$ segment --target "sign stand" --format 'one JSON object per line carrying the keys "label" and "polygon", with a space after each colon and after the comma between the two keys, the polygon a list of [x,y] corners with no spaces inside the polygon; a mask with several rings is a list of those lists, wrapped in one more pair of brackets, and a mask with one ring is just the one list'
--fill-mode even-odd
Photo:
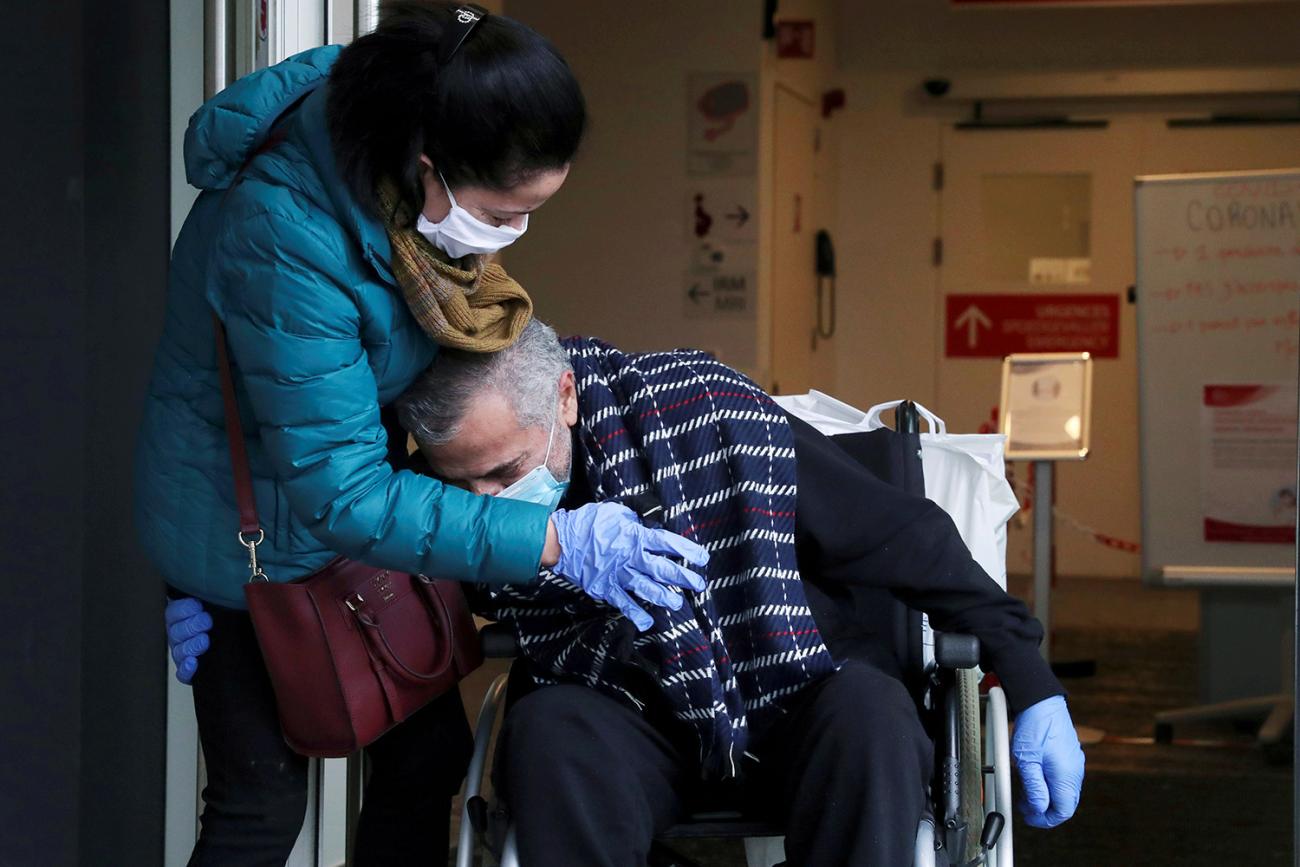
{"label": "sign stand", "polygon": [[1034,577],[1033,582],[1033,611],[1046,633],[1046,638],[1040,646],[1044,659],[1050,663],[1051,632],[1050,605],[1053,565],[1053,505],[1054,497],[1053,462],[1045,460],[1032,462],[1034,485],[1033,546]]}
{"label": "sign stand", "polygon": [[[1051,664],[1051,591],[1053,582],[1054,462],[1060,460],[1083,460],[1088,456],[1092,382],[1092,359],[1089,353],[1061,353],[1011,354],[1004,359],[1000,419],[1001,432],[1006,436],[1006,458],[1032,461],[1034,484],[1034,612],[1045,630],[1046,639],[1040,647],[1044,659]],[[1095,673],[1095,660],[1052,664],[1052,670],[1059,676],[1088,676]],[[1086,726],[1076,726],[1077,735],[1082,743],[1097,743],[1105,736],[1102,730]]]}
{"label": "sign stand", "polygon": [[1050,664],[1054,673],[1061,677],[1090,677],[1096,674],[1096,660],[1090,659],[1052,662],[1051,592],[1054,581],[1054,513],[1055,500],[1054,477],[1054,462],[1046,460],[1032,461],[1034,485],[1033,535],[1033,614],[1044,627],[1046,639],[1040,647],[1043,658]]}
{"label": "sign stand", "polygon": [[[1041,648],[1044,658],[1050,662],[1051,648],[1051,616],[1050,599],[1053,575],[1054,485],[1054,460],[1083,460],[1088,455],[1092,374],[1092,360],[1089,353],[1022,353],[1005,356],[1003,367],[1000,426],[1007,439],[1005,452],[1008,460],[1027,459],[1032,462],[1034,483],[1034,612],[1049,636]],[[1069,673],[1081,676],[1089,672],[1086,662],[1078,673],[1072,667]]]}

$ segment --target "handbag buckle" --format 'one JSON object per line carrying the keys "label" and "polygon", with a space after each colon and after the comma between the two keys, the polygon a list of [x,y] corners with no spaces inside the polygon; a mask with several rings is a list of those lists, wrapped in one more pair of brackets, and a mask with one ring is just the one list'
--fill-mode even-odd
{"label": "handbag buckle", "polygon": [[247,548],[249,555],[249,566],[250,572],[249,583],[258,582],[270,582],[269,578],[261,567],[257,557],[257,547],[264,541],[265,535],[264,530],[259,528],[254,536],[241,530],[236,534],[240,544]]}
{"label": "handbag buckle", "polygon": [[356,614],[360,613],[360,609],[365,603],[364,597],[359,593],[355,593],[350,597],[345,599],[344,603],[349,610]]}

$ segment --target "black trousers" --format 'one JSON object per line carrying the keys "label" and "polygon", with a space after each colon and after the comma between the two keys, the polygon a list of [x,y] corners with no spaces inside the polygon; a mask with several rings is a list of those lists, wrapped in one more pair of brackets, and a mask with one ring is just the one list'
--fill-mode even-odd
{"label": "black trousers", "polygon": [[[286,862],[305,819],[308,759],[293,752],[282,739],[270,681],[247,612],[207,605],[213,619],[210,649],[201,657],[192,687],[207,776],[200,835],[189,862],[192,867],[240,867],[260,865],[279,867]],[[365,788],[352,865],[366,867],[382,865],[447,864],[450,800],[461,784],[473,744],[458,690],[452,690],[386,734],[366,750],[371,772]]]}
{"label": "black trousers", "polygon": [[[602,694],[574,684],[540,688],[521,699],[510,711],[503,729],[495,781],[510,803],[521,863],[527,867],[632,867],[645,864],[653,837],[682,817],[700,788],[696,750],[670,726],[658,725]],[[852,662],[809,690],[787,716],[755,737],[741,794],[753,805],[765,805],[785,823],[787,862],[792,867],[829,867],[835,865],[910,865],[933,760],[932,747],[905,687],[896,679],[864,663]]]}

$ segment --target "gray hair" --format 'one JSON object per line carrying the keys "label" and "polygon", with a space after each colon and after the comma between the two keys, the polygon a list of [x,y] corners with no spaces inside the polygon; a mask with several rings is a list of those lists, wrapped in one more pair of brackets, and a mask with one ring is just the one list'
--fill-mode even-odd
{"label": "gray hair", "polygon": [[471,401],[485,391],[494,390],[505,397],[515,412],[521,428],[550,425],[555,417],[559,379],[572,365],[554,330],[539,320],[531,319],[516,342],[509,347],[494,353],[478,353],[446,349],[440,350],[429,370],[420,376],[396,402],[400,422],[419,444],[435,446],[448,442],[459,434],[465,413]]}

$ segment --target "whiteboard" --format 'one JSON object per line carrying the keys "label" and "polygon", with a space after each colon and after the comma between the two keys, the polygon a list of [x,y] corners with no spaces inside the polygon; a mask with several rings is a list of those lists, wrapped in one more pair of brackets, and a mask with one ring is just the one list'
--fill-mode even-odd
{"label": "whiteboard", "polygon": [[[1151,579],[1170,567],[1216,567],[1225,571],[1253,567],[1294,567],[1294,545],[1271,542],[1206,540],[1216,534],[1207,518],[1207,500],[1223,496],[1220,489],[1241,486],[1254,470],[1225,476],[1221,445],[1218,457],[1208,429],[1216,418],[1207,385],[1282,385],[1272,400],[1289,399],[1293,414],[1300,343],[1300,169],[1282,171],[1148,176],[1135,179],[1140,449],[1143,571]],[[1289,425],[1289,454],[1295,456],[1294,424]],[[1276,459],[1284,444],[1276,440],[1277,423],[1271,447]],[[1288,475],[1294,485],[1294,465]]]}

